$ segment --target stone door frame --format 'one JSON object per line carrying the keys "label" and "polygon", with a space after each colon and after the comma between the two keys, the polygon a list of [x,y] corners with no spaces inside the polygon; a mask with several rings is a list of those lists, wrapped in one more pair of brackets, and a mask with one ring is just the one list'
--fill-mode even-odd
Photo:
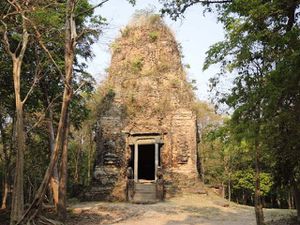
{"label": "stone door frame", "polygon": [[130,133],[128,137],[129,141],[129,145],[133,145],[134,147],[134,172],[133,170],[134,177],[134,181],[138,183],[138,149],[139,145],[154,144],[155,146],[155,152],[154,150],[155,158],[154,162],[155,164],[155,172],[154,170],[155,177],[155,182],[157,179],[157,172],[159,165],[160,152],[159,151],[159,145],[163,144],[162,138],[160,133]]}

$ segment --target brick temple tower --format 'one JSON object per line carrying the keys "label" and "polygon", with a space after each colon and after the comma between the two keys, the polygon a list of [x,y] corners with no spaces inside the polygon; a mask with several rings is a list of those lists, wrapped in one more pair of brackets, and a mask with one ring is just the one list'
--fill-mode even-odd
{"label": "brick temple tower", "polygon": [[96,160],[94,166],[94,176],[91,189],[87,197],[93,199],[114,199],[136,201],[150,201],[160,199],[167,195],[171,195],[196,181],[198,177],[196,165],[197,133],[195,114],[192,109],[194,101],[194,96],[191,85],[187,82],[186,77],[181,61],[181,54],[177,43],[171,31],[157,15],[139,15],[122,31],[120,37],[111,45],[112,53],[111,65],[108,71],[108,77],[99,90],[101,98],[98,108],[97,132],[96,139],[97,146],[96,153]]}

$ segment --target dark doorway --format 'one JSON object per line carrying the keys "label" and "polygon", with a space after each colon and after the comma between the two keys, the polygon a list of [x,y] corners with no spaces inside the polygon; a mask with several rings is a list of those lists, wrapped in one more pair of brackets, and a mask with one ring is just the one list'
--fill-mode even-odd
{"label": "dark doorway", "polygon": [[153,144],[149,144],[145,145],[138,145],[138,179],[150,180],[154,180],[155,178],[155,145]]}

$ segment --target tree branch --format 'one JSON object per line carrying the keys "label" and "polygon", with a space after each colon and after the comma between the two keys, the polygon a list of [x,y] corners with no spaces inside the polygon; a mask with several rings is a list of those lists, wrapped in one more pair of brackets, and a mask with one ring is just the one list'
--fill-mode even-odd
{"label": "tree branch", "polygon": [[29,37],[29,34],[28,34],[25,22],[25,16],[23,12],[21,13],[22,17],[22,30],[23,28],[22,33],[22,46],[19,54],[18,57],[21,60],[23,60],[24,55],[26,50]]}
{"label": "tree branch", "polygon": [[58,71],[64,84],[66,84],[64,76],[64,74],[56,62],[52,55],[48,49],[45,45],[41,38],[42,35],[40,33],[37,27],[36,26],[29,18],[25,17],[25,18],[30,24],[33,28],[35,33],[35,35],[39,43],[42,48],[46,53],[55,67]]}
{"label": "tree branch", "polygon": [[21,9],[19,5],[14,3],[16,3],[16,1],[15,0],[11,1],[12,0],[6,0],[8,3],[16,9],[16,11],[21,11]]}
{"label": "tree branch", "polygon": [[24,104],[27,100],[29,96],[30,96],[33,91],[34,88],[39,81],[42,77],[43,76],[39,77],[39,74],[42,72],[38,69],[40,69],[39,64],[40,66],[40,62],[36,68],[34,78],[34,80],[31,86],[24,99],[22,100],[22,104]]}
{"label": "tree branch", "polygon": [[295,21],[295,14],[297,7],[298,4],[293,2],[294,3],[290,3],[292,4],[288,6],[288,16],[287,14],[288,20],[287,27],[287,31],[291,31],[294,25]]}
{"label": "tree branch", "polygon": [[78,93],[81,88],[88,82],[84,81],[79,85],[79,86],[73,93],[74,95]]}
{"label": "tree branch", "polygon": [[175,20],[187,10],[187,8],[191,7],[193,5],[200,3],[204,5],[216,4],[220,4],[231,3],[235,0],[187,0],[183,1],[173,0],[161,0],[159,1],[163,3],[164,8],[161,10],[162,14],[166,14],[165,13],[169,14],[171,18]]}
{"label": "tree branch", "polygon": [[30,127],[31,128],[27,130],[26,133],[28,133],[40,124],[43,119],[45,118],[46,114],[46,113],[50,108],[51,107],[54,105],[55,100],[59,98],[61,96],[59,95],[57,96],[50,102],[42,115],[40,116],[39,117],[36,123],[32,125],[34,126]]}
{"label": "tree branch", "polygon": [[90,33],[96,31],[93,29],[89,29],[87,28],[83,30],[78,34],[76,39],[78,40],[84,35],[89,33],[90,31]]}
{"label": "tree branch", "polygon": [[102,6],[104,4],[110,0],[105,0],[103,1],[89,9],[86,10],[74,16],[76,17],[90,12],[97,8]]}
{"label": "tree branch", "polygon": [[183,6],[183,8],[179,11],[182,13],[184,13],[188,7],[189,7],[195,4],[199,3],[203,3],[208,5],[211,4],[218,4],[231,3],[234,1],[232,0],[194,0],[189,3]]}
{"label": "tree branch", "polygon": [[7,25],[2,19],[1,22],[2,23],[4,27],[3,40],[4,47],[7,53],[13,58],[15,58],[15,54],[10,50],[11,48],[8,38],[7,33]]}

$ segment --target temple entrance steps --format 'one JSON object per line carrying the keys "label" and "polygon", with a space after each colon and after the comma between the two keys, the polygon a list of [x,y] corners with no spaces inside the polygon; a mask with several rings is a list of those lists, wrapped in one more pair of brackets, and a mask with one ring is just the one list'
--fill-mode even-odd
{"label": "temple entrance steps", "polygon": [[154,183],[136,183],[135,186],[135,193],[133,197],[133,203],[153,203],[157,202],[156,191],[156,184]]}

